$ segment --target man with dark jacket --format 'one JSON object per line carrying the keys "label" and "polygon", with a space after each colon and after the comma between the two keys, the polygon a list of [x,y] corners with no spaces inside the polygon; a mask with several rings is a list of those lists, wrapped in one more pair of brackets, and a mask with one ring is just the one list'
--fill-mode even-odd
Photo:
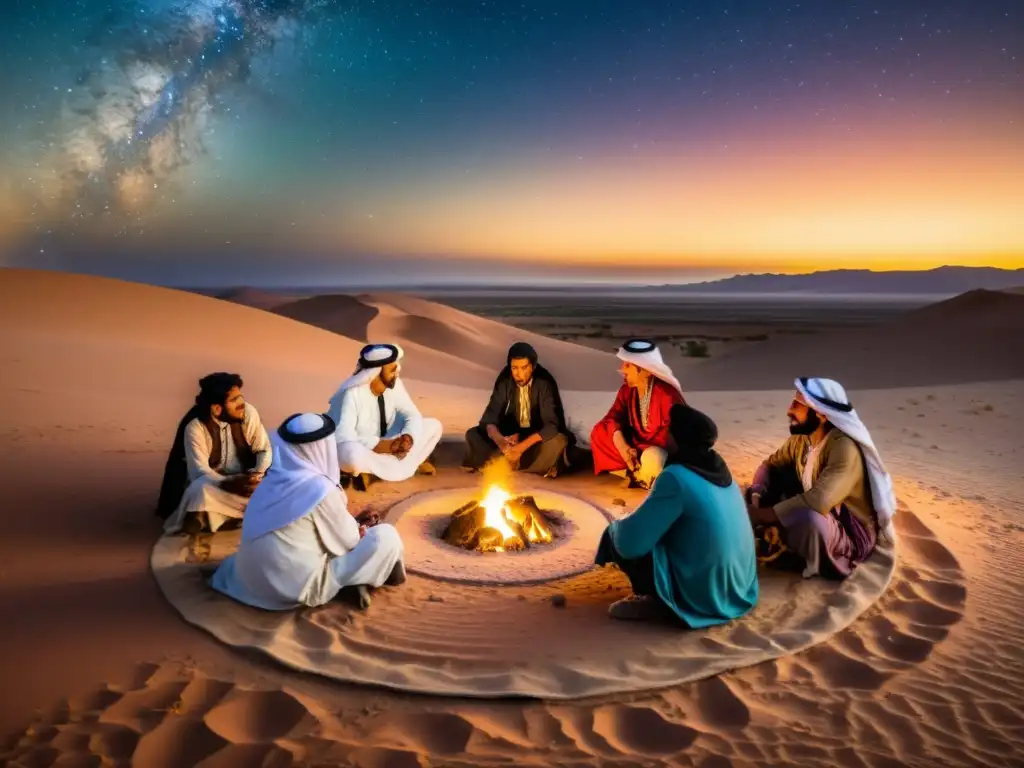
{"label": "man with dark jacket", "polygon": [[571,441],[557,384],[553,376],[537,362],[537,354],[532,345],[518,341],[509,348],[506,367],[498,374],[489,402],[478,425],[466,432],[467,449],[463,464],[467,469],[478,470],[500,452],[514,469],[555,478],[564,463],[564,455]]}

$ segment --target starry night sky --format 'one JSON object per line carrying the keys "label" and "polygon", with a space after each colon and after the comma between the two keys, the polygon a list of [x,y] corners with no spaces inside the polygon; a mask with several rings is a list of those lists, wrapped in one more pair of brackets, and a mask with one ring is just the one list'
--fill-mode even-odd
{"label": "starry night sky", "polygon": [[346,272],[392,277],[395,271],[498,278],[510,271],[544,273],[572,267],[588,274],[700,274],[844,267],[909,268],[951,263],[1024,267],[1024,7],[1019,0],[840,2],[609,0],[355,0],[5,0],[0,56],[0,246],[5,262],[164,279],[176,273],[237,283],[343,278]]}

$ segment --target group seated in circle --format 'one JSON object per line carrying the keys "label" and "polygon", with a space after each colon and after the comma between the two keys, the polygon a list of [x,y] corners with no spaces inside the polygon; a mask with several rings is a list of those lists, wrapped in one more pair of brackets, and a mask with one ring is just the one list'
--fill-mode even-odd
{"label": "group seated in circle", "polygon": [[[647,492],[633,512],[608,524],[595,553],[595,567],[617,567],[629,579],[632,594],[610,605],[609,614],[615,619],[669,621],[690,629],[718,625],[743,616],[758,603],[760,567],[796,569],[806,578],[846,579],[891,534],[896,502],[891,479],[868,432],[840,383],[825,378],[798,378],[787,412],[790,436],[760,464],[749,487],[741,489],[715,445],[719,433],[713,420],[687,403],[681,386],[653,341],[634,339],[617,350],[623,381],[607,413],[592,427],[588,451],[569,428],[558,384],[528,343],[512,344],[478,424],[466,432],[463,468],[473,473],[495,460],[550,480],[582,468],[622,476],[626,486]],[[219,566],[209,582],[213,588],[245,604],[269,610],[323,605],[343,594],[365,610],[376,589],[405,582],[404,545],[396,529],[371,513],[351,515],[346,491],[365,490],[374,482],[399,482],[436,472],[431,457],[443,433],[440,421],[422,416],[400,377],[403,349],[395,344],[369,344],[362,349],[354,371],[329,400],[326,412],[294,414],[269,436],[255,407],[246,401],[240,375],[220,372],[201,378],[195,403],[179,424],[166,467],[157,508],[167,535],[242,527],[239,549]]]}

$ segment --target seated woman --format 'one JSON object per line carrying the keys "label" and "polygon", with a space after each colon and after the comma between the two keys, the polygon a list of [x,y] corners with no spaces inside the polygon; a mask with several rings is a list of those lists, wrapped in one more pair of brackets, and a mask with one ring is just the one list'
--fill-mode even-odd
{"label": "seated woman", "polygon": [[333,419],[326,415],[308,413],[289,417],[272,437],[275,462],[250,499],[242,527],[242,540],[236,553],[223,561],[210,580],[213,588],[245,604],[269,610],[285,610],[301,606],[320,606],[332,600],[343,587],[354,587],[361,608],[370,606],[369,588],[404,583],[403,541],[392,525],[381,524],[368,528],[359,524],[348,511],[346,497],[339,485],[339,467]]}
{"label": "seated woman", "polygon": [[710,418],[689,406],[678,404],[671,406],[669,427],[670,441],[667,462],[644,502],[631,514],[610,524],[602,537],[595,561],[597,565],[616,564],[629,578],[634,594],[611,605],[609,613],[613,618],[630,620],[677,619],[693,629],[725,623],[746,614],[757,602],[759,588],[755,545],[743,496],[722,457],[713,449],[718,429]]}

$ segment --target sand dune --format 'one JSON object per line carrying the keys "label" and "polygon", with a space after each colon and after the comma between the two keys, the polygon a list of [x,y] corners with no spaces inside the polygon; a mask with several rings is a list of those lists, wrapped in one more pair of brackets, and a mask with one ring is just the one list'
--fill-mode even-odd
{"label": "sand dune", "polygon": [[977,290],[906,313],[878,326],[833,330],[818,334],[777,337],[688,367],[684,383],[689,389],[712,390],[753,390],[788,386],[795,374],[829,376],[855,388],[900,387],[1024,379],[1024,296],[998,291]]}
{"label": "sand dune", "polygon": [[369,340],[369,323],[379,314],[377,308],[369,306],[353,296],[338,294],[329,294],[306,298],[278,305],[270,309],[277,314],[365,343]]}
{"label": "sand dune", "polygon": [[[176,419],[191,400],[196,377],[213,367],[242,370],[249,395],[271,425],[298,409],[321,407],[361,343],[264,312],[194,295],[94,278],[11,270],[0,273],[0,435],[5,459],[0,464],[0,676],[11,695],[0,697],[0,764],[272,765],[435,766],[503,765],[544,766],[965,766],[1021,765],[1024,752],[1024,652],[1019,641],[1024,613],[1024,549],[1021,381],[852,392],[894,476],[901,501],[899,562],[892,584],[880,602],[829,641],[797,654],[667,690],[575,702],[473,702],[360,688],[299,674],[231,649],[190,626],[163,600],[148,567],[159,526],[150,511]],[[774,392],[696,392],[691,399],[719,422],[722,452],[741,480],[784,435],[790,371],[785,371]],[[554,623],[548,604],[534,642],[542,648],[597,646],[604,657],[644,646],[636,628],[615,627],[609,643],[603,623]],[[487,390],[453,387],[446,368],[432,381],[411,381],[412,394],[453,433],[464,430],[479,415]],[[455,592],[431,607],[435,636],[451,622],[471,622],[470,596]],[[414,577],[407,592],[381,597],[382,617],[414,612],[425,589]],[[569,406],[584,419],[608,405],[606,392],[568,393]],[[411,488],[385,485],[372,496],[353,496],[352,507],[396,504]],[[529,638],[529,612],[541,606],[517,599],[500,620]],[[915,350],[882,345],[871,372],[899,366]],[[372,607],[358,628],[370,643],[386,649],[387,636],[374,631]],[[777,380],[752,363],[742,371],[749,381]],[[393,311],[445,320],[413,307]],[[636,492],[622,493],[625,504],[636,504]],[[801,609],[795,593],[783,608]]]}
{"label": "sand dune", "polygon": [[617,371],[618,363],[611,354],[553,339],[511,327],[439,304],[400,294],[365,294],[356,296],[333,294],[313,297],[275,306],[273,312],[360,341],[392,341],[402,344],[406,352],[403,368],[409,377],[437,381],[437,370],[447,370],[449,381],[471,386],[489,386],[503,364],[508,347],[516,341],[526,341],[534,345],[543,363],[553,371],[564,389],[614,391],[621,381]]}
{"label": "sand dune", "polygon": [[284,294],[248,287],[244,287],[227,291],[215,296],[218,298],[258,309],[270,310],[298,300],[303,297]]}

